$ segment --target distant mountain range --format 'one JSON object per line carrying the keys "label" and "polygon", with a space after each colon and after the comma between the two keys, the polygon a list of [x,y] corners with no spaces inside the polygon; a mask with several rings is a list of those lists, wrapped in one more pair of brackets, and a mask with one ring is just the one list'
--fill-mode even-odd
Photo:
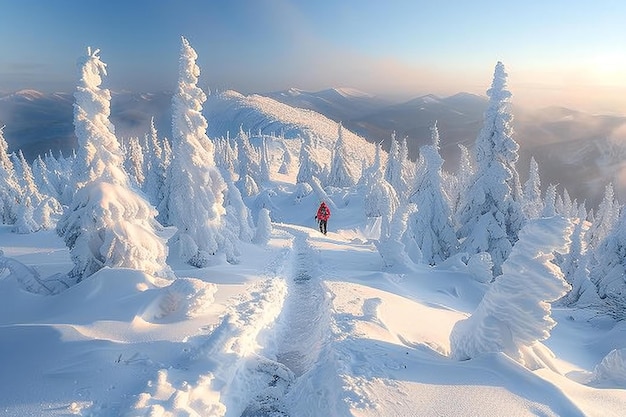
{"label": "distant mountain range", "polygon": [[[436,119],[441,137],[441,151],[447,171],[455,171],[460,153],[458,143],[471,148],[482,126],[483,117],[488,98],[467,93],[461,93],[446,97],[427,95],[402,103],[394,103],[351,88],[335,88],[316,92],[293,89],[266,94],[246,96],[233,92],[225,92],[211,95],[205,106],[210,136],[236,135],[241,125],[246,130],[296,136],[312,126],[325,129],[323,136],[336,135],[336,125],[320,121],[319,115],[336,122],[341,121],[347,129],[373,143],[382,142],[385,149],[389,146],[391,134],[395,131],[398,139],[406,137],[411,157],[415,159],[421,146],[430,142],[430,127]],[[554,107],[531,111],[513,106],[515,137],[521,148],[518,169],[523,180],[527,175],[530,157],[534,156],[539,164],[544,188],[549,183],[559,184],[580,201],[587,200],[591,207],[599,201],[608,182],[613,181],[621,201],[626,201],[626,180],[621,180],[625,171],[626,139],[626,117],[593,115],[566,108]],[[4,133],[11,151],[21,149],[29,159],[48,150],[70,152],[77,145],[73,130],[73,95],[64,93],[45,94],[32,90],[0,95],[0,125],[6,125]],[[114,93],[111,106],[111,118],[119,138],[145,135],[152,116],[161,135],[171,137],[171,122],[170,117],[171,93],[160,92],[148,94]]]}

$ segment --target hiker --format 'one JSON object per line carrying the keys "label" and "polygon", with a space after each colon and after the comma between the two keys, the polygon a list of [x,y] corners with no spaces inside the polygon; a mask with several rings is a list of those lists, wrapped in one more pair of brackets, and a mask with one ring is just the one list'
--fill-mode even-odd
{"label": "hiker", "polygon": [[317,213],[315,217],[318,220],[320,232],[322,232],[325,236],[327,232],[327,222],[330,216],[330,210],[324,201],[323,200],[319,207]]}

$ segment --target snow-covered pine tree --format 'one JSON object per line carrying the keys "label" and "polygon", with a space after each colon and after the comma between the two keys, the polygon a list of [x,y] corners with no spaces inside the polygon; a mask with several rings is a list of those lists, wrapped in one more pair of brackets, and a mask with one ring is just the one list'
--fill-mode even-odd
{"label": "snow-covered pine tree", "polygon": [[214,147],[206,132],[208,124],[202,113],[202,106],[206,99],[206,95],[197,85],[200,70],[196,63],[197,55],[186,38],[182,37],[179,65],[179,78],[177,91],[172,100],[173,156],[169,172],[167,186],[168,190],[166,207],[171,224],[178,230],[171,239],[171,246],[182,260],[196,267],[204,267],[210,264],[216,254],[223,253],[229,261],[235,261],[238,243],[235,233],[225,218],[226,213],[225,202],[227,195],[227,184],[215,164]]}
{"label": "snow-covered pine tree", "polygon": [[394,266],[405,267],[414,263],[421,262],[421,253],[419,253],[419,249],[414,243],[414,239],[410,239],[410,243],[414,246],[408,248],[404,242],[408,239],[404,238],[408,228],[408,221],[411,216],[417,209],[415,205],[407,202],[399,206],[395,212],[387,229],[381,227],[381,235],[378,241],[373,241],[383,261],[384,265],[389,268]]}
{"label": "snow-covered pine tree", "polygon": [[270,165],[269,152],[267,143],[267,139],[264,135],[261,140],[260,158],[259,165],[259,180],[258,182],[262,184],[270,182],[270,172],[271,170]]}
{"label": "snow-covered pine tree", "polygon": [[[149,132],[145,135],[146,149],[145,161],[146,173],[142,188],[152,205],[159,207],[165,196],[165,186],[167,170],[168,166],[165,157],[165,153],[159,140],[158,133],[154,123],[154,118],[151,118]],[[159,215],[156,219],[160,221]]]}
{"label": "snow-covered pine tree", "polygon": [[451,207],[453,215],[453,219],[457,219],[457,213],[460,208],[462,194],[469,186],[474,174],[474,168],[469,149],[462,144],[458,144],[461,151],[461,155],[457,172],[455,174],[455,180],[451,197],[450,195]]}
{"label": "snow-covered pine tree", "polygon": [[448,197],[444,193],[442,185],[442,172],[443,160],[439,152],[439,134],[436,122],[431,128],[432,138],[432,144],[421,147],[420,154],[424,159],[424,174],[416,178],[416,184],[414,188],[414,193],[409,200],[417,206],[417,210],[409,220],[409,227],[413,227],[416,243],[423,255],[423,261],[431,265],[437,264],[456,253],[458,244],[452,220]]}
{"label": "snow-covered pine tree", "polygon": [[570,248],[568,253],[564,255],[563,260],[559,266],[564,274],[565,278],[572,287],[572,288],[562,300],[566,305],[575,305],[580,307],[595,306],[601,305],[600,298],[597,293],[597,289],[590,279],[589,265],[590,257],[587,251],[588,245],[586,238],[586,233],[590,224],[586,220],[587,214],[583,204],[579,210],[571,240]]}
{"label": "snow-covered pine tree", "polygon": [[484,125],[476,140],[475,149],[476,170],[471,184],[463,195],[457,221],[460,226],[458,237],[462,241],[461,250],[470,254],[488,251],[494,263],[494,274],[498,276],[501,272],[501,266],[508,256],[513,245],[517,240],[517,235],[523,224],[523,214],[519,202],[515,200],[516,191],[520,188],[515,167],[519,147],[513,138],[513,130],[511,126],[512,116],[508,107],[511,94],[506,88],[507,75],[503,64],[499,61],[495,68],[492,86],[487,92],[489,104],[484,117]]}
{"label": "snow-covered pine tree", "polygon": [[266,245],[271,237],[272,230],[272,226],[269,209],[263,207],[259,212],[258,217],[257,226],[254,237],[252,241],[256,244],[262,245]]}
{"label": "snow-covered pine tree", "polygon": [[387,164],[385,170],[385,180],[391,184],[395,187],[397,180],[401,175],[401,167],[399,159],[399,144],[396,138],[396,132],[394,131],[391,136],[391,141],[390,148],[388,154]]}
{"label": "snow-covered pine tree", "polygon": [[522,209],[526,218],[530,220],[539,218],[543,210],[543,203],[541,193],[541,184],[540,180],[539,167],[534,157],[531,156],[528,181],[524,184],[522,205]]}
{"label": "snow-covered pine tree", "polygon": [[171,276],[171,271],[166,264],[167,250],[164,241],[155,234],[153,226],[156,212],[142,197],[130,189],[130,184],[123,167],[123,159],[113,126],[109,120],[111,95],[109,90],[100,88],[102,76],[106,74],[106,64],[100,60],[99,51],[88,48],[87,54],[79,59],[79,82],[75,93],[74,124],[79,147],[75,160],[72,183],[77,185],[70,204],[65,210],[57,225],[57,231],[64,239],[75,265],[68,275],[70,283],[80,281],[106,266],[136,269],[151,275]]}
{"label": "snow-covered pine tree", "polygon": [[550,184],[547,189],[544,197],[543,208],[541,215],[541,217],[552,217],[556,215],[556,196],[557,198],[556,185],[554,184]]}
{"label": "snow-covered pine tree", "polygon": [[53,217],[56,217],[62,213],[62,208],[59,202],[53,197],[41,193],[37,185],[31,168],[20,149],[15,155],[15,166],[19,166],[20,178],[20,185],[22,192],[19,199],[18,215],[12,231],[23,234],[36,232],[41,229],[49,229],[53,228],[56,221]]}
{"label": "snow-covered pine tree", "polygon": [[72,175],[71,171],[73,162],[67,162],[60,151],[58,160],[53,154],[51,150],[49,153],[45,154],[44,159],[47,169],[49,183],[54,187],[56,192],[54,195],[62,205],[67,205],[71,202],[62,198],[67,194],[65,190],[70,184],[70,179]]}
{"label": "snow-covered pine tree", "polygon": [[549,337],[550,331],[557,323],[551,318],[551,303],[565,294],[569,288],[560,269],[552,262],[554,250],[564,250],[569,242],[569,236],[571,232],[571,222],[561,217],[533,219],[519,232],[519,239],[509,256],[502,266],[503,273],[494,281],[476,309],[469,318],[456,322],[450,336],[451,357],[463,361],[484,353],[502,352],[532,370],[544,367],[553,367],[549,361],[550,355],[539,343]]}
{"label": "snow-covered pine tree", "polygon": [[389,226],[390,221],[399,205],[399,201],[394,188],[384,179],[384,168],[381,161],[381,144],[379,143],[376,148],[374,163],[369,170],[364,170],[364,174],[362,179],[365,214],[368,217],[382,217],[382,234]]}
{"label": "snow-covered pine tree", "polygon": [[283,152],[282,161],[278,171],[278,173],[283,174],[287,174],[291,172],[292,167],[294,158],[293,157],[288,147],[284,146],[284,137],[283,139]]}
{"label": "snow-covered pine tree", "polygon": [[344,143],[343,130],[341,122],[338,125],[338,137],[334,147],[329,176],[328,175],[327,185],[337,187],[353,187],[356,183],[355,179],[348,166],[347,159],[346,148]]}
{"label": "snow-covered pine tree", "polygon": [[240,178],[245,177],[247,175],[253,178],[257,183],[259,178],[260,168],[260,162],[261,156],[259,152],[251,143],[249,135],[243,130],[243,126],[240,126],[240,130],[236,139],[238,151],[237,157],[239,164],[238,170]]}
{"label": "snow-covered pine tree", "polygon": [[604,196],[599,206],[592,223],[587,233],[587,240],[590,246],[595,253],[600,244],[609,234],[615,226],[619,217],[620,207],[615,199],[613,185],[609,183],[605,188]]}
{"label": "snow-covered pine tree", "polygon": [[3,133],[4,125],[0,129],[0,216],[3,224],[14,224],[17,219],[18,203],[21,193],[21,189],[15,173],[15,168],[8,153],[8,146]]}
{"label": "snow-covered pine tree", "polygon": [[58,196],[57,191],[50,179],[50,172],[43,158],[39,154],[38,157],[33,161],[32,168],[33,177],[36,184],[41,193],[55,198],[56,200]]}
{"label": "snow-covered pine tree", "polygon": [[591,262],[590,269],[590,279],[596,285],[598,294],[604,301],[608,312],[614,317],[619,320],[626,320],[626,210],[622,210],[621,214],[616,223],[606,236],[595,249],[594,254],[594,258]]}
{"label": "snow-covered pine tree", "polygon": [[132,185],[138,189],[142,189],[145,178],[145,172],[144,150],[140,142],[139,137],[133,136],[128,139],[124,165]]}
{"label": "snow-covered pine tree", "polygon": [[297,174],[296,181],[298,183],[309,183],[313,177],[319,178],[323,170],[322,168],[313,157],[313,134],[308,130],[304,132],[303,142],[300,150],[299,159],[299,170]]}

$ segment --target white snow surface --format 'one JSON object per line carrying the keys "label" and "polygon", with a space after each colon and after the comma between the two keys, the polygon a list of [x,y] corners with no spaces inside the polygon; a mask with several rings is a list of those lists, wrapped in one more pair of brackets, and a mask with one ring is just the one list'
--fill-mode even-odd
{"label": "white snow surface", "polygon": [[[555,325],[547,339],[535,342],[550,356],[551,367],[530,370],[502,352],[484,352],[462,362],[451,357],[450,335],[455,325],[476,310],[492,284],[477,281],[465,263],[455,256],[439,267],[393,265],[387,268],[372,241],[377,237],[371,220],[364,217],[363,196],[340,189],[327,193],[333,208],[328,235],[319,234],[313,217],[318,204],[316,193],[295,185],[295,173],[274,175],[271,201],[281,220],[264,227],[264,244],[243,243],[239,263],[231,264],[224,259],[199,270],[170,258],[169,262],[178,279],[162,280],[131,269],[106,267],[58,295],[35,295],[22,288],[23,281],[7,268],[0,275],[0,414],[4,417],[53,416],[223,416],[227,417],[278,416],[304,417],[343,416],[626,416],[626,387],[622,376],[609,372],[616,365],[623,371],[626,326],[588,311],[553,306],[550,313]],[[6,257],[22,263],[44,278],[68,271],[73,266],[68,249],[52,230],[22,236],[11,233],[8,225],[0,227],[0,246]],[[172,227],[157,232],[166,240],[176,232]]]}

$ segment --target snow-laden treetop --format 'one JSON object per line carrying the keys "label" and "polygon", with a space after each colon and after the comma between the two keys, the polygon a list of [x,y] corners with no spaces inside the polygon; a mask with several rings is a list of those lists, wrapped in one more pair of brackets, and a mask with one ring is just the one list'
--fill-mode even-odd
{"label": "snow-laden treetop", "polygon": [[98,88],[102,82],[102,75],[107,76],[106,67],[106,63],[102,62],[99,57],[100,49],[96,49],[92,51],[91,47],[87,47],[87,55],[81,56],[78,60],[77,65],[79,68],[80,74],[79,87],[88,88]]}

